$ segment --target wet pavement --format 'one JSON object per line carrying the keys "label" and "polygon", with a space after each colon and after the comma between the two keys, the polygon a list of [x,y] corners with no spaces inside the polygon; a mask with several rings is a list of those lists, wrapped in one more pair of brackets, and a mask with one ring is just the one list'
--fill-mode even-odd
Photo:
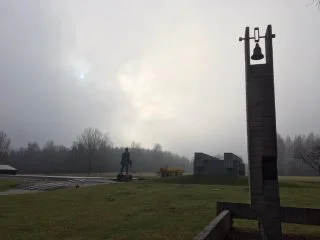
{"label": "wet pavement", "polygon": [[16,189],[11,189],[6,191],[0,192],[0,196],[5,195],[14,195],[23,194],[36,193],[40,191],[32,190]]}
{"label": "wet pavement", "polygon": [[98,177],[86,177],[64,176],[30,175],[0,175],[0,179],[13,180],[21,181],[22,183],[13,189],[8,190],[6,191],[0,192],[0,196],[3,195],[12,195],[21,194],[34,193],[42,191],[49,191],[66,188],[72,188],[85,187],[97,185],[108,184],[112,184],[119,183],[108,178]]}

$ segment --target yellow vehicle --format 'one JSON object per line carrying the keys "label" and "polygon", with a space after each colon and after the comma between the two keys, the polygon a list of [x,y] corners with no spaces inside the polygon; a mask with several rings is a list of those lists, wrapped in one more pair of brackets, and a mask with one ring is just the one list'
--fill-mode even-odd
{"label": "yellow vehicle", "polygon": [[180,168],[170,168],[167,166],[164,168],[160,168],[160,171],[157,173],[162,177],[179,176],[181,176],[184,172],[184,170]]}

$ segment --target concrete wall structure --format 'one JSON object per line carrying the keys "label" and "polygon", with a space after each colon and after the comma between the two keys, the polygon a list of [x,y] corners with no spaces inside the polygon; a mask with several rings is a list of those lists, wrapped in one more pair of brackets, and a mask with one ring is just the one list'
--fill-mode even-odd
{"label": "concrete wall structure", "polygon": [[202,153],[197,152],[195,153],[194,162],[194,174],[199,174],[222,175],[231,175],[235,176],[244,175],[245,173],[245,166],[243,163],[242,159],[232,153],[225,153],[224,155],[224,159],[222,160],[212,156]]}
{"label": "concrete wall structure", "polygon": [[242,159],[236,155],[232,153],[224,153],[224,161],[225,167],[228,173],[235,175],[245,175],[245,166]]}

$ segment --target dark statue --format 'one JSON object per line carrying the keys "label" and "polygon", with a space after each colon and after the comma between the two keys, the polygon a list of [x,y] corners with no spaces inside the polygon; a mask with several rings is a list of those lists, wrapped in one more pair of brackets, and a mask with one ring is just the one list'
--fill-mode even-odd
{"label": "dark statue", "polygon": [[126,172],[126,176],[127,174],[128,176],[129,168],[130,165],[132,169],[132,162],[130,158],[130,154],[127,147],[126,149],[125,147],[125,152],[122,153],[121,165],[121,169],[120,173],[121,175],[123,174],[123,170],[127,171]]}
{"label": "dark statue", "polygon": [[[129,175],[129,167],[131,168],[130,170],[132,171],[132,160],[130,158],[130,154],[128,148],[125,148],[125,150],[122,154],[121,160],[120,165],[121,163],[121,170],[119,175],[118,176],[118,181],[127,181],[132,179],[132,177],[133,176]],[[125,169],[126,175],[123,175],[123,172]]]}

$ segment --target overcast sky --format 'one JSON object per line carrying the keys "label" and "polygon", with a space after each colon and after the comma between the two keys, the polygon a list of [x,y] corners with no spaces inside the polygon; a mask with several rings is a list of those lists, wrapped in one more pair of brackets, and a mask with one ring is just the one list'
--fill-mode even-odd
{"label": "overcast sky", "polygon": [[283,135],[313,132],[320,133],[320,111],[317,105],[320,101],[320,10],[311,4],[313,0],[269,1],[248,0],[244,1],[175,0],[14,0],[0,0],[0,130],[6,131],[15,147],[25,145],[30,141],[36,141],[41,144],[51,139],[60,144],[70,145],[77,135],[87,127],[96,127],[109,134],[116,146],[128,145],[133,141],[140,142],[143,147],[151,147],[158,141],[165,149],[190,157],[196,150],[212,154],[232,152],[246,157],[246,132],[244,60],[244,44],[237,39],[244,34],[245,28],[259,26],[261,34],[265,33],[266,26],[271,23],[276,36],[274,43],[274,59],[277,123],[278,132]]}

